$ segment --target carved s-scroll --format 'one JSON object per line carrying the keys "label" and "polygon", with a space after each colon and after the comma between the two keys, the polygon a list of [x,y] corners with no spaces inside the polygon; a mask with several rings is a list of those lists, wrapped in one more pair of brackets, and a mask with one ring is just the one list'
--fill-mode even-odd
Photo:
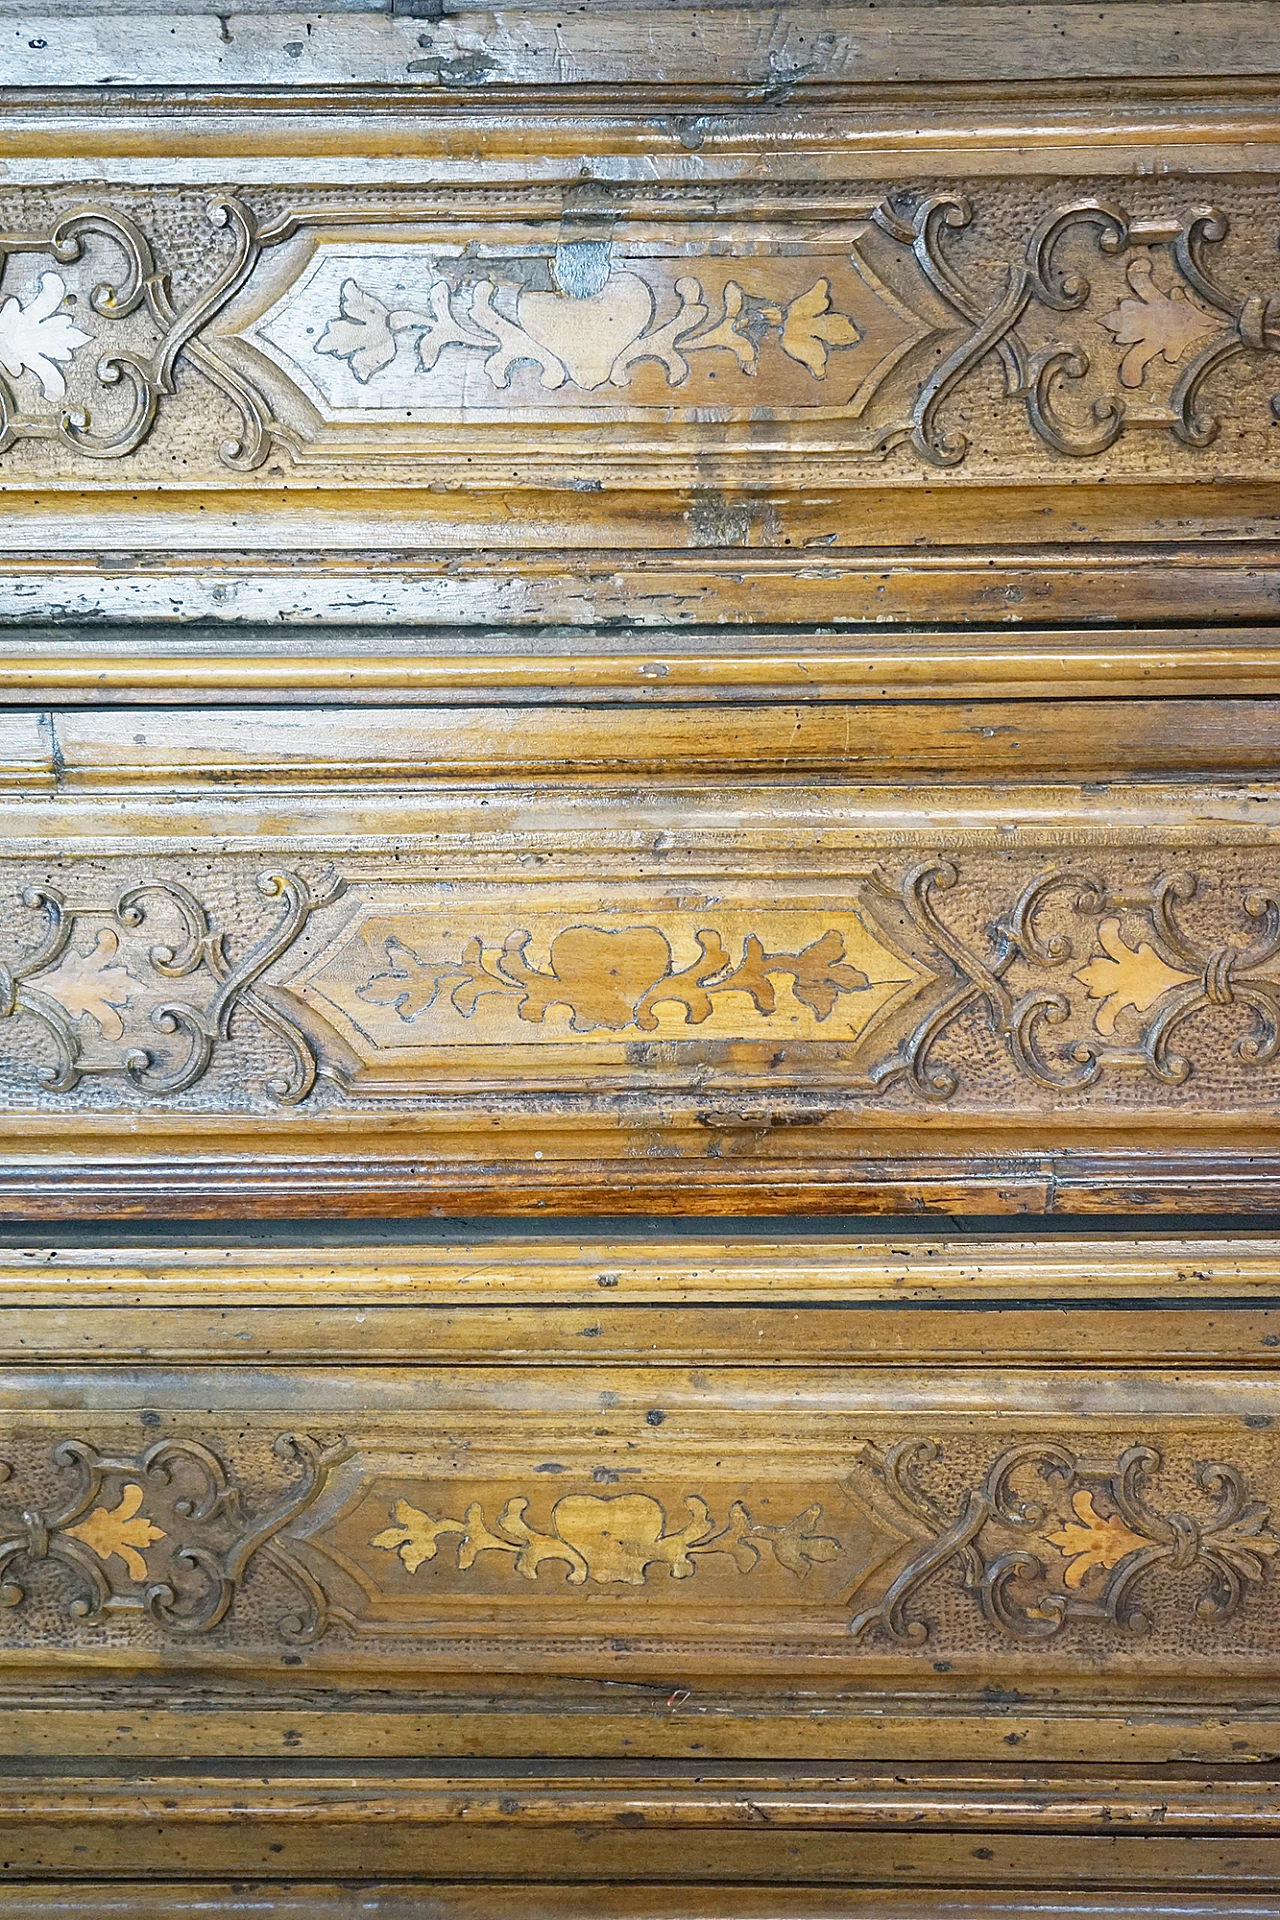
{"label": "carved s-scroll", "polygon": [[883,1456],[866,1456],[892,1502],[930,1534],[876,1605],[857,1614],[850,1624],[855,1637],[877,1632],[904,1646],[924,1646],[934,1631],[922,1608],[933,1578],[954,1567],[963,1588],[990,1624],[1019,1641],[1041,1641],[1057,1636],[1070,1621],[1093,1621],[1136,1635],[1150,1630],[1151,1617],[1136,1597],[1140,1581],[1157,1569],[1204,1574],[1207,1586],[1194,1608],[1201,1621],[1228,1621],[1261,1582],[1280,1547],[1268,1503],[1257,1497],[1238,1466],[1215,1463],[1199,1466],[1195,1478],[1211,1509],[1207,1518],[1153,1508],[1147,1489],[1164,1464],[1157,1448],[1131,1445],[1112,1461],[1090,1461],[1052,1439],[1022,1442],[1001,1452],[980,1481],[964,1491],[949,1523],[927,1490],[928,1469],[942,1457],[937,1442],[916,1439],[900,1443]]}
{"label": "carved s-scroll", "polygon": [[[55,1064],[38,1069],[38,1078],[51,1092],[71,1092],[87,1074],[120,1073],[143,1093],[169,1096],[185,1091],[207,1073],[218,1044],[228,1040],[237,1009],[248,1011],[273,1034],[286,1051],[287,1071],[267,1081],[267,1091],[283,1104],[297,1104],[312,1088],[318,1067],[314,1051],[303,1030],[259,984],[265,973],[292,945],[314,913],[339,898],[345,882],[332,876],[315,889],[297,873],[268,871],[258,876],[257,886],[265,898],[283,903],[277,921],[236,963],[227,958],[225,932],[215,927],[206,908],[185,884],[169,878],[145,881],[123,890],[88,953],[77,950],[71,942],[78,918],[104,919],[103,909],[69,908],[62,895],[49,888],[28,888],[23,904],[46,915],[46,933],[39,945],[14,966],[0,969],[0,1020],[22,1012],[38,1020],[57,1050]],[[177,916],[181,931],[177,944],[159,943],[150,947],[145,964],[162,983],[204,976],[215,988],[209,1000],[173,997],[151,1007],[151,1024],[165,1036],[179,1036],[185,1049],[177,1060],[161,1066],[150,1048],[126,1044],[138,1034],[122,1016],[144,984],[120,960],[120,935],[144,929],[148,913],[161,901]],[[126,1042],[124,1052],[109,1064],[86,1061],[80,1023],[88,1014],[106,1037]]]}
{"label": "carved s-scroll", "polygon": [[[291,1551],[284,1531],[320,1498],[334,1469],[350,1455],[345,1439],[324,1442],[305,1434],[283,1434],[273,1444],[278,1458],[301,1469],[298,1480],[268,1510],[254,1516],[245,1512],[240,1489],[223,1460],[210,1447],[190,1439],[161,1440],[138,1455],[104,1455],[88,1441],[68,1438],[53,1449],[54,1464],[77,1475],[78,1484],[64,1505],[49,1513],[31,1507],[0,1517],[0,1606],[21,1607],[27,1594],[14,1575],[23,1564],[51,1561],[70,1573],[78,1590],[67,1606],[72,1619],[146,1612],[173,1634],[208,1633],[226,1617],[254,1557],[262,1556],[288,1577],[300,1597],[300,1611],[279,1622],[279,1631],[289,1640],[314,1638],[325,1627],[326,1602],[312,1575]],[[10,1480],[13,1468],[4,1465],[0,1479]]]}

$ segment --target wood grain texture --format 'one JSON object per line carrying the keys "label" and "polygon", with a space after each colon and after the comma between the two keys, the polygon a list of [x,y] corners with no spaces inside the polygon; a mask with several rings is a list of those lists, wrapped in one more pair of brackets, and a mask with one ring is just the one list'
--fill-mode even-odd
{"label": "wood grain texture", "polygon": [[[885,1883],[929,1889],[948,1882],[974,1897],[993,1885],[1004,1893],[1003,1909],[1014,1914],[1030,1836],[993,1833],[917,1837],[906,1850],[900,1835],[760,1825],[727,1833],[581,1822],[546,1835],[499,1825],[484,1831],[390,1822],[302,1824],[302,1819],[260,1822],[250,1813],[233,1826],[213,1819],[189,1826],[180,1814],[163,1822],[170,1857],[180,1849],[200,1878],[227,1870],[228,1857],[244,1861],[246,1874],[294,1879],[312,1859],[323,1876],[405,1874],[417,1906],[389,1908],[392,1914],[483,1913],[494,1875],[529,1890],[516,1913],[584,1912],[588,1901],[557,1910],[547,1902],[576,1885],[589,1900],[593,1877],[611,1862],[643,1902],[628,1908],[617,1890],[602,1910],[683,1916],[685,1905],[662,1905],[666,1889],[722,1885],[734,1875],[783,1889],[832,1886],[839,1906],[783,1905],[782,1912],[851,1914],[851,1889]],[[1258,1913],[1270,1920],[1277,1843],[1272,1839],[1168,1836],[1150,1870],[1150,1835],[1034,1837],[1043,1870],[1023,1897],[1067,1899],[1073,1885],[1105,1895],[1127,1913],[1126,1895],[1158,1888],[1161,1863],[1179,1892],[1196,1892],[1225,1915]],[[154,1827],[69,1818],[51,1832],[36,1816],[7,1838],[20,1873],[69,1874],[87,1847],[101,1852],[103,1863],[136,1871],[163,1858]],[[437,1864],[456,1882],[437,1907],[432,1883],[419,1878]],[[275,1914],[275,1886],[257,1886],[258,1913]],[[473,1878],[472,1902],[455,1905],[458,1896],[467,1878]],[[915,1872],[898,1870],[904,1850],[919,1860]],[[124,1911],[146,1915],[156,1910],[145,1905]]]}
{"label": "wood grain texture", "polygon": [[[321,14],[108,8],[44,19],[0,2],[6,140],[0,221],[0,1200],[13,1219],[479,1212],[1219,1211],[1280,1207],[1280,715],[1276,19],[1256,4],[454,10],[413,0]],[[0,1914],[569,1920],[1066,1920],[1276,1920],[1280,1265],[1268,1240],[520,1239],[394,1247],[10,1247],[0,1266]]]}
{"label": "wood grain texture", "polygon": [[908,1196],[991,1211],[1046,1205],[1190,1205],[1272,1190],[1277,1005],[1270,702],[870,705],[232,712],[185,720],[150,709],[13,717],[16,784],[42,753],[48,794],[13,797],[5,887],[7,1195],[19,1215],[83,1206],[250,1207],[368,1211],[384,1205],[621,1210],[663,1193],[681,1208],[887,1205]]}
{"label": "wood grain texture", "polygon": [[0,741],[0,768],[14,787],[56,768],[56,791],[69,795],[104,787],[139,795],[148,790],[289,786],[320,789],[333,783],[399,791],[466,777],[641,775],[649,786],[671,786],[692,776],[761,775],[776,780],[865,770],[890,781],[921,775],[962,781],[1039,776],[1070,784],[1085,775],[1121,781],[1149,774],[1196,773],[1224,781],[1237,774],[1271,774],[1280,727],[1280,699],[1094,699],[1084,709],[1073,701],[842,701],[838,702],[666,701],[638,710],[629,700],[603,709],[557,701],[549,712],[516,706],[400,706],[386,715],[330,706],[315,712],[267,705],[242,713],[47,713],[40,724],[14,715]]}
{"label": "wood grain texture", "polygon": [[1147,4],[1089,5],[1028,9],[1012,45],[1005,5],[966,5],[958,23],[941,7],[797,6],[763,24],[751,7],[604,7],[584,17],[539,7],[459,14],[431,21],[425,60],[420,21],[381,14],[321,16],[301,31],[295,15],[231,9],[220,32],[218,15],[180,14],[175,29],[158,38],[150,10],[69,18],[29,9],[24,33],[7,46],[0,84],[36,87],[66,85],[69,72],[83,85],[191,86],[277,83],[282,69],[294,84],[400,83],[422,91],[472,89],[485,99],[507,86],[645,85],[783,87],[831,82],[1136,75],[1267,74],[1280,63],[1272,13],[1264,4],[1229,5],[1203,0],[1180,8],[1180,26],[1173,32],[1159,0]]}
{"label": "wood grain texture", "polygon": [[[1255,751],[1246,699],[1274,699],[1280,686],[1280,649],[1269,626],[1126,630],[1110,633],[1055,629],[890,634],[692,631],[583,632],[570,644],[564,633],[304,624],[295,609],[294,630],[231,624],[173,632],[127,621],[111,628],[10,629],[0,656],[0,703],[170,704],[179,697],[184,710],[286,701],[290,707],[442,701],[453,707],[627,703],[618,731],[635,725],[635,706],[747,703],[858,703],[899,698],[992,700],[1146,698],[1145,712],[1156,713],[1151,694],[1186,700],[1220,696],[1243,725],[1223,743],[1224,754]],[[1165,752],[1184,759],[1196,751],[1196,723],[1213,725],[1204,708],[1190,709],[1191,740],[1175,725],[1180,706],[1163,708],[1155,736]],[[1092,737],[1077,726],[1069,735],[1071,754],[1095,752]],[[1136,727],[1126,730],[1126,747],[1157,754]],[[702,705],[703,717],[723,728],[732,718]],[[184,722],[198,732],[204,722],[191,714]],[[497,724],[524,725],[504,714]],[[222,736],[235,738],[223,716]]]}
{"label": "wood grain texture", "polygon": [[[1127,1766],[1262,1759],[1274,1750],[1275,1256],[1268,1242],[848,1243],[615,1242],[512,1241],[438,1247],[10,1254],[1,1278],[0,1719],[7,1750],[47,1766],[83,1753],[135,1766],[148,1756],[318,1756],[571,1755],[1007,1762],[1066,1765],[1106,1752]],[[243,1787],[62,1786],[51,1778],[13,1803],[7,1858],[54,1875],[89,1823],[122,1869],[153,1791],[175,1816],[133,1862],[159,1873],[177,1846],[191,1873],[213,1872],[224,1803],[243,1873],[352,1869],[318,1837],[276,1856],[273,1826],[301,1833],[331,1790],[280,1781],[254,1814]],[[455,1821],[610,1827],[639,1803],[572,1788],[528,1801],[491,1782],[479,1799],[406,1781],[394,1788],[337,1788],[326,1833],[400,1831],[399,1871],[503,1875],[500,1853],[439,1851]],[[1033,1822],[1089,1833],[1102,1783],[1076,1797],[1019,1779],[953,1805],[957,1782],[921,1782],[941,1830]],[[804,1824],[828,1836],[914,1825],[907,1785],[860,1776],[778,1804],[778,1831]],[[672,1811],[634,1871],[716,1877],[719,1839],[676,1863],[675,1834],[760,1823],[702,1778],[651,1787]],[[1265,1835],[1272,1815],[1222,1780],[1206,1831]],[[833,1838],[811,1859],[818,1878],[878,1878],[874,1857]],[[913,1851],[908,1877],[947,1884],[967,1869],[950,1839]],[[1061,1857],[1080,1881],[1129,1873],[1110,1840]],[[1166,1839],[1198,1832],[1196,1803],[1165,1788]],[[1111,1832],[1142,1826],[1143,1785],[1107,1823]],[[766,1839],[751,1872],[785,1877],[785,1852]],[[1159,1872],[1175,1881],[1192,1867],[1176,1846]]]}
{"label": "wood grain texture", "polygon": [[[2,311],[7,364],[37,383],[39,399],[6,390],[7,477],[16,485],[78,488],[88,461],[100,487],[385,484],[675,493],[692,483],[714,490],[893,484],[1053,484],[1063,460],[1090,483],[1274,481],[1267,369],[1280,344],[1271,292],[1244,290],[1268,272],[1275,244],[1261,197],[1225,178],[1213,206],[1165,184],[1140,199],[1120,180],[1110,196],[1008,180],[922,193],[813,181],[726,180],[713,195],[681,181],[600,183],[585,194],[533,178],[515,157],[508,183],[359,198],[316,186],[271,214],[260,194],[121,188],[108,206],[66,192],[41,223],[8,235],[11,254],[50,262]],[[182,267],[157,253],[157,231],[175,224],[196,256]],[[177,387],[171,370],[188,361],[199,382]],[[727,514],[710,499],[704,517],[713,529]]]}
{"label": "wood grain texture", "polygon": [[1158,1916],[1213,1916],[1215,1920],[1274,1920],[1275,1897],[1251,1890],[1241,1895],[1195,1893],[1146,1895],[1119,1888],[1106,1894],[1044,1895],[988,1889],[977,1895],[962,1889],[919,1889],[905,1895],[881,1889],[835,1887],[816,1889],[776,1883],[768,1890],[739,1883],[693,1886],[681,1881],[627,1886],[616,1881],[577,1886],[485,1883],[368,1883],[358,1891],[333,1883],[171,1883],[166,1885],[50,1881],[16,1882],[0,1890],[0,1908],[32,1920],[192,1920],[209,1914],[231,1920],[268,1913],[280,1920],[470,1920],[575,1920],[590,1914],[605,1920],[916,1920],[974,1920],[993,1913],[1000,1920],[1064,1920],[1076,1914],[1116,1916],[1116,1920],[1158,1920]]}

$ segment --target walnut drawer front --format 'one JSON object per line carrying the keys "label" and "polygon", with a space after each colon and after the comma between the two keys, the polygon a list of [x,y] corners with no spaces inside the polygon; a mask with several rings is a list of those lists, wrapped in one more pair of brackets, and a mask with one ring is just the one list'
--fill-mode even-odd
{"label": "walnut drawer front", "polygon": [[[539,1752],[996,1757],[1231,1758],[1268,1740],[1278,1662],[1275,1380],[1280,1290],[1266,1242],[777,1243],[563,1244],[557,1240],[391,1249],[129,1251],[12,1256],[0,1284],[0,1456],[5,1462],[3,1673],[12,1737],[41,1751],[80,1739],[91,1722],[111,1751],[196,1751],[234,1726],[237,1751],[356,1751],[372,1734],[392,1752],[519,1752],[535,1727]],[[110,1693],[131,1675],[128,1712]]]}
{"label": "walnut drawer front", "polygon": [[4,721],[11,790],[0,880],[3,1203],[14,1214],[453,1211],[799,1210],[937,1206],[984,1212],[1265,1207],[1280,1190],[1280,806],[1272,770],[1278,713],[1273,699],[853,702],[524,708],[494,699],[485,707],[66,712]]}

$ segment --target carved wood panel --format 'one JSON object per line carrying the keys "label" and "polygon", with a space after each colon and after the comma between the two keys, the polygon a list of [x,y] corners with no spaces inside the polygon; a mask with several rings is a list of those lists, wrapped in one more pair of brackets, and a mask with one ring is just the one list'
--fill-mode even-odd
{"label": "carved wood panel", "polygon": [[[1220,1211],[1280,1205],[1280,649],[1280,279],[1275,10],[1254,4],[733,8],[612,4],[479,15],[417,0],[310,15],[148,11],[45,19],[0,0],[0,791],[0,1193],[7,1218],[866,1209]],[[0,1268],[0,1914],[579,1915],[885,1920],[1125,1914],[1275,1920],[1279,1286],[1269,1242],[644,1241],[218,1245],[10,1248]]]}
{"label": "carved wood panel", "polygon": [[1221,205],[1169,189],[1031,195],[1022,183],[985,180],[979,188],[849,194],[797,179],[780,192],[726,184],[710,206],[704,191],[602,184],[572,206],[529,186],[473,195],[295,195],[46,197],[41,221],[14,203],[6,221],[0,349],[8,484],[81,483],[95,462],[126,460],[134,477],[154,484],[182,467],[184,486],[235,472],[288,482],[383,480],[391,462],[409,483],[464,476],[468,485],[679,486],[691,466],[724,484],[855,483],[887,465],[898,481],[954,471],[1037,484],[1055,475],[1054,457],[1100,463],[1095,476],[1273,478],[1268,358],[1280,345],[1266,195],[1222,182]]}
{"label": "carved wood panel", "polygon": [[711,797],[529,788],[499,808],[481,786],[402,802],[366,785],[359,822],[308,766],[307,830],[268,786],[201,806],[198,785],[223,781],[197,760],[190,802],[130,799],[64,769],[68,797],[22,803],[29,826],[60,833],[5,865],[5,1095],[12,1152],[49,1154],[109,1173],[129,1115],[128,1154],[178,1153],[196,1178],[231,1129],[257,1155],[338,1156],[337,1205],[346,1204],[379,1154],[441,1157],[412,1174],[425,1194],[468,1168],[491,1190],[548,1192],[573,1168],[686,1186],[736,1159],[748,1183],[883,1153],[951,1155],[958,1171],[981,1143],[1004,1154],[1011,1178],[1036,1150],[1085,1145],[1104,1153],[1260,1151],[1275,1127],[1280,896],[1266,786],[1221,790],[1215,824],[1177,788],[1131,784],[1113,799],[1045,801],[1035,790],[939,788],[926,806],[908,806],[897,788],[734,789]]}
{"label": "carved wood panel", "polygon": [[[846,1242],[566,1246],[555,1240],[435,1249],[25,1255],[0,1274],[4,1406],[0,1613],[10,1673],[67,1656],[100,1668],[221,1669],[287,1653],[286,1669],[415,1686],[425,1672],[577,1674],[589,1668],[812,1677],[833,1685],[976,1686],[992,1670],[1089,1692],[1101,1658],[1118,1685],[1159,1701],[1222,1676],[1264,1687],[1274,1665],[1275,1477],[1273,1401],[1275,1258],[1268,1244],[1078,1242],[1043,1260],[1034,1246],[848,1246]],[[990,1306],[1023,1301],[1027,1289],[1072,1309],[1081,1344],[1045,1368],[1038,1316],[1018,1312],[999,1321],[1003,1367],[993,1365]],[[828,1350],[799,1367],[787,1329],[828,1302]],[[933,1365],[919,1307],[952,1305],[952,1370]],[[1250,1339],[1227,1372],[1204,1363],[1229,1302]],[[520,1305],[548,1324],[541,1356],[518,1335]],[[193,1349],[190,1335],[211,1313],[223,1334]],[[690,1367],[689,1335],[718,1345]],[[141,1338],[149,1364],[126,1365]]]}
{"label": "carved wood panel", "polygon": [[[143,1382],[161,1436],[140,1441],[103,1410],[51,1429],[45,1413],[7,1434],[1,1594],[7,1647],[48,1662],[50,1645],[110,1665],[215,1666],[316,1647],[314,1671],[374,1677],[411,1661],[437,1672],[648,1671],[682,1661],[704,1674],[801,1674],[853,1685],[860,1671],[905,1683],[912,1671],[1088,1676],[1099,1658],[1140,1691],[1216,1675],[1258,1683],[1274,1670],[1274,1463],[1268,1415],[1226,1416],[1232,1392],[1259,1406],[1271,1387],[1210,1379],[1144,1413],[1139,1378],[1101,1380],[1085,1427],[1059,1404],[1051,1377],[1034,1381],[1043,1412],[1018,1416],[1000,1379],[973,1378],[963,1412],[934,1387],[931,1414],[892,1411],[928,1383],[704,1372],[648,1378],[604,1370],[570,1379],[485,1372],[378,1380],[354,1366],[347,1376],[364,1407],[343,1414],[336,1384],[302,1377],[284,1393],[316,1430],[275,1430],[268,1373],[248,1432],[182,1413],[164,1379]],[[204,1390],[242,1395],[250,1383],[226,1373]],[[127,1383],[107,1372],[96,1391],[111,1400]],[[439,1432],[411,1431],[429,1408]]]}

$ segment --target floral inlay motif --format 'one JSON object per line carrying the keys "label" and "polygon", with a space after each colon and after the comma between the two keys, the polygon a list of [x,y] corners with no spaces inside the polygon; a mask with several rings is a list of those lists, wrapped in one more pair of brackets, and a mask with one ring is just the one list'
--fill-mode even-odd
{"label": "floral inlay motif", "polygon": [[120,1503],[113,1511],[103,1506],[95,1507],[83,1521],[66,1529],[69,1536],[83,1541],[105,1562],[114,1555],[122,1561],[131,1579],[140,1582],[147,1577],[147,1566],[142,1550],[166,1538],[166,1533],[139,1513],[144,1499],[144,1489],[136,1483],[130,1482],[122,1487]]}
{"label": "floral inlay motif", "polygon": [[1148,1544],[1143,1536],[1134,1532],[1117,1514],[1101,1514],[1097,1511],[1092,1490],[1082,1489],[1074,1495],[1071,1504],[1076,1522],[1065,1522],[1059,1531],[1045,1534],[1046,1540],[1058,1549],[1068,1561],[1063,1580],[1068,1588],[1080,1589],[1095,1569],[1111,1569],[1132,1553]]}
{"label": "floral inlay motif", "polygon": [[350,276],[341,284],[338,315],[330,318],[315,351],[345,359],[358,380],[365,384],[397,358],[400,336],[416,336],[416,362],[422,373],[432,372],[446,347],[478,349],[485,353],[484,372],[495,388],[506,388],[520,363],[536,366],[541,386],[553,391],[569,382],[588,392],[608,386],[625,387],[638,363],[649,359],[663,366],[669,386],[679,387],[689,378],[689,355],[719,351],[731,353],[743,373],[756,374],[764,335],[774,333],[784,353],[822,380],[832,351],[857,346],[863,334],[853,319],[833,309],[831,281],[823,277],[784,304],[748,294],[736,280],[726,281],[714,317],[701,281],[689,274],[674,281],[675,312],[665,311],[650,285],[635,272],[613,267],[596,243],[571,243],[558,249],[553,266],[556,288],[514,287],[484,276],[459,289],[442,277],[427,284],[418,303],[392,307]]}
{"label": "floral inlay motif", "polygon": [[1150,253],[1139,253],[1127,265],[1126,279],[1137,298],[1121,300],[1113,311],[1102,317],[1101,323],[1113,336],[1117,344],[1128,347],[1118,368],[1121,384],[1132,390],[1144,384],[1149,366],[1158,357],[1175,366],[1196,342],[1214,334],[1218,324],[1214,317],[1197,304],[1185,287],[1175,283],[1167,293],[1157,285]]}
{"label": "floral inlay motif", "polygon": [[461,1518],[433,1516],[399,1498],[390,1513],[393,1524],[372,1537],[371,1546],[396,1553],[409,1574],[437,1557],[442,1540],[453,1540],[457,1570],[470,1571],[481,1552],[499,1552],[511,1556],[513,1571],[532,1581],[546,1561],[565,1564],[567,1584],[580,1587],[589,1581],[644,1586],[649,1567],[664,1567],[670,1578],[685,1579],[696,1573],[699,1553],[729,1554],[741,1574],[751,1573],[767,1553],[799,1579],[815,1564],[835,1560],[844,1550],[841,1541],[816,1531],[823,1509],[816,1503],[784,1525],[760,1525],[741,1502],[732,1503],[725,1525],[717,1522],[701,1496],[685,1496],[689,1518],[682,1527],[670,1528],[664,1505],[649,1495],[630,1493],[611,1496],[568,1495],[554,1503],[546,1530],[535,1529],[527,1518],[530,1501],[521,1495],[509,1498],[490,1527],[482,1503],[472,1502]]}
{"label": "floral inlay motif", "polygon": [[39,977],[38,992],[59,1002],[72,1018],[92,1017],[106,1039],[120,1040],[126,1029],[120,1011],[128,1007],[131,996],[142,988],[142,983],[119,962],[120,937],[110,926],[99,929],[93,948],[83,952],[70,945],[55,968]]}
{"label": "floral inlay motif", "polygon": [[27,371],[37,377],[44,399],[59,401],[66,395],[66,383],[62,369],[91,338],[61,309],[67,297],[66,283],[58,273],[49,270],[40,275],[38,287],[25,303],[12,295],[0,305],[0,365],[12,379]]}
{"label": "floral inlay motif", "polygon": [[1113,917],[1101,921],[1097,935],[1104,954],[1076,972],[1073,977],[1087,988],[1091,999],[1102,1001],[1093,1018],[1098,1032],[1109,1037],[1115,1034],[1119,1015],[1129,1008],[1143,1014],[1174,987],[1184,985],[1194,976],[1165,962],[1148,941],[1131,948],[1122,937],[1120,919]]}
{"label": "floral inlay motif", "polygon": [[466,942],[457,964],[427,962],[394,937],[384,943],[390,970],[377,974],[357,991],[369,1004],[395,1006],[404,1021],[413,1021],[443,995],[460,1015],[473,1016],[481,996],[494,993],[514,1002],[521,1020],[540,1024],[551,1007],[568,1005],[574,1032],[635,1027],[651,1032],[659,1026],[655,1008],[669,1002],[683,1006],[686,1025],[700,1024],[711,1016],[714,998],[733,992],[747,994],[758,1012],[767,1016],[778,1005],[774,979],[790,979],[794,995],[821,1022],[830,1016],[840,995],[864,992],[871,984],[865,972],[846,963],[843,935],[830,929],[798,952],[768,953],[755,935],[746,937],[737,964],[717,931],[707,928],[695,934],[701,956],[685,968],[674,967],[670,940],[657,926],[636,926],[613,930],[583,924],[563,929],[552,938],[546,970],[528,962],[529,932],[510,932],[495,953],[478,936]]}

